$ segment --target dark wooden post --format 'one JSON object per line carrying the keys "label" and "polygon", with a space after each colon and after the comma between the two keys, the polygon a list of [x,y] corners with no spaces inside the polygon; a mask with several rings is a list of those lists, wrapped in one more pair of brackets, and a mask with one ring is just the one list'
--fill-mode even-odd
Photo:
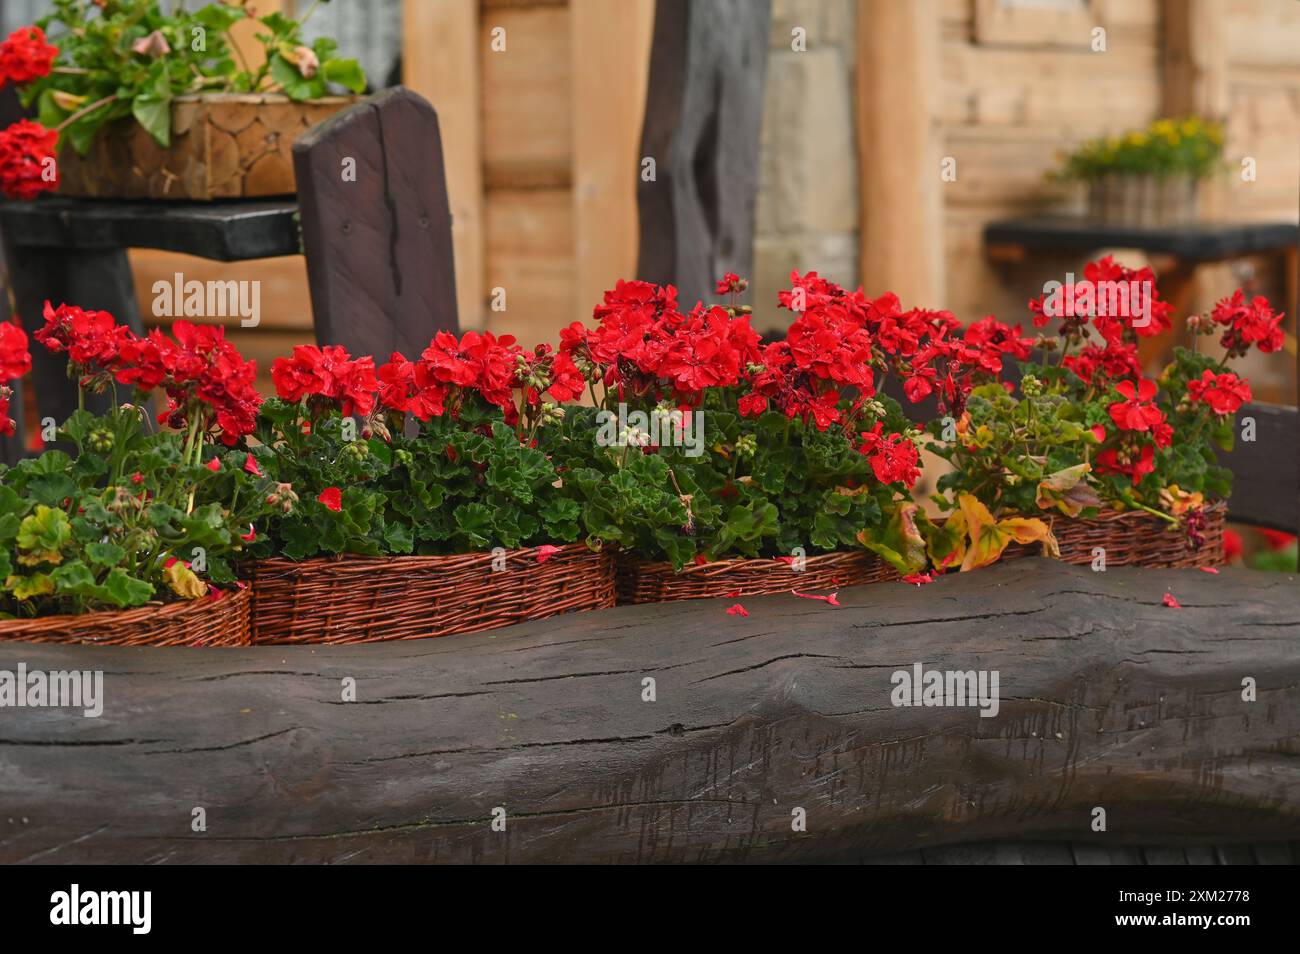
{"label": "dark wooden post", "polygon": [[759,175],[759,144],[771,9],[769,0],[658,0],[641,155],[656,160],[655,179],[639,181],[640,243],[638,278],[677,285],[680,299],[689,308],[696,300],[712,298],[715,280],[728,271],[750,276],[753,252],[754,211]]}
{"label": "dark wooden post", "polygon": [[385,91],[307,131],[293,146],[304,251],[306,255],[317,339],[322,343],[343,344],[354,353],[373,354],[380,361],[397,349],[410,357],[422,351],[437,330],[458,330],[451,224],[437,115],[427,101],[410,90],[400,87]]}

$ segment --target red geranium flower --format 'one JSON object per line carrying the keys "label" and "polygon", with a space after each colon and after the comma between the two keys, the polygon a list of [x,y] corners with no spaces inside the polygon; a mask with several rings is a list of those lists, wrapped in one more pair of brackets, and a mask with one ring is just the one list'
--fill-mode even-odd
{"label": "red geranium flower", "polygon": [[10,380],[16,380],[31,370],[31,360],[27,335],[20,326],[12,322],[0,322],[0,384]]}
{"label": "red geranium flower", "polygon": [[883,483],[901,482],[910,487],[920,478],[919,453],[913,441],[895,432],[887,437],[882,436],[883,423],[877,422],[871,431],[861,433],[862,442],[858,449],[860,453],[868,456],[875,476]]}
{"label": "red geranium flower", "polygon": [[333,345],[325,346],[304,345],[295,347],[291,358],[277,358],[272,365],[272,377],[278,396],[287,401],[295,402],[307,395],[338,401],[343,416],[367,415],[373,410],[376,392],[379,387],[372,358],[368,356],[353,359],[344,347]]}
{"label": "red geranium flower", "polygon": [[1244,294],[1239,288],[1232,296],[1217,303],[1210,315],[1214,322],[1226,326],[1220,344],[1233,356],[1244,355],[1251,345],[1257,346],[1261,352],[1270,353],[1278,351],[1282,347],[1284,338],[1280,324],[1284,316],[1280,313],[1274,313],[1268,300],[1259,295],[1246,302]]}
{"label": "red geranium flower", "polygon": [[1164,415],[1152,402],[1157,392],[1157,384],[1149,379],[1143,379],[1136,387],[1132,381],[1121,381],[1114,387],[1126,400],[1109,405],[1109,414],[1120,430],[1140,432],[1151,430],[1164,421]]}
{"label": "red geranium flower", "polygon": [[1154,471],[1154,449],[1150,444],[1143,446],[1135,460],[1131,454],[1121,455],[1121,451],[1115,448],[1107,448],[1098,454],[1096,460],[1096,469],[1099,474],[1121,474],[1129,477],[1134,485],[1139,484],[1144,476]]}
{"label": "red geranium flower", "polygon": [[1224,543],[1224,551],[1225,559],[1230,561],[1241,557],[1244,551],[1243,542],[1240,536],[1236,531],[1229,529],[1225,529],[1223,537]]}
{"label": "red geranium flower", "polygon": [[1234,414],[1243,403],[1251,400],[1252,394],[1248,383],[1232,373],[1217,374],[1206,368],[1199,380],[1194,379],[1188,382],[1188,394],[1192,400],[1207,404],[1218,415]]}
{"label": "red geranium flower", "polygon": [[342,508],[342,503],[341,490],[337,487],[328,487],[317,496],[317,500],[328,509],[334,512],[340,512]]}
{"label": "red geranium flower", "polygon": [[36,122],[22,119],[0,132],[0,190],[7,198],[29,200],[46,191],[52,191],[58,187],[59,177],[56,155],[58,133]]}
{"label": "red geranium flower", "polygon": [[1260,532],[1269,548],[1274,551],[1281,550],[1286,548],[1296,541],[1296,535],[1280,531],[1265,529],[1261,529]]}
{"label": "red geranium flower", "polygon": [[716,293],[719,295],[734,294],[738,294],[745,291],[748,286],[748,281],[739,277],[736,273],[727,272],[716,284]]}
{"label": "red geranium flower", "polygon": [[0,88],[7,82],[26,84],[49,74],[53,63],[59,53],[58,48],[47,43],[45,34],[41,28],[33,25],[14,30],[0,45]]}

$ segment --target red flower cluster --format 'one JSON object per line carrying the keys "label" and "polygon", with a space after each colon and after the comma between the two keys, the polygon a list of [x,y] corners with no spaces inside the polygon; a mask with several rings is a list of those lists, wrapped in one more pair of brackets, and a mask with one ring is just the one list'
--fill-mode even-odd
{"label": "red flower cluster", "polygon": [[296,402],[307,396],[324,398],[339,402],[343,415],[369,415],[373,409],[379,384],[372,357],[366,356],[354,360],[343,346],[329,345],[322,348],[312,345],[294,346],[292,358],[276,358],[272,364],[272,378],[279,398],[291,402]]}
{"label": "red flower cluster", "polygon": [[569,401],[581,394],[586,382],[566,353],[556,353],[550,345],[539,345],[531,352],[524,351],[512,336],[469,331],[459,338],[450,332],[439,332],[417,361],[411,361],[399,352],[393,352],[388,363],[378,368],[379,402],[388,410],[411,414],[421,420],[450,413],[455,416],[467,395],[478,393],[484,400],[501,408],[507,422],[513,425],[520,419],[515,393],[520,391],[527,406],[540,405],[544,392],[557,401]]}
{"label": "red flower cluster", "polygon": [[771,407],[791,418],[811,419],[820,431],[842,420],[839,402],[843,388],[855,388],[859,404],[875,395],[875,370],[886,370],[874,353],[872,336],[866,325],[871,304],[859,290],[851,293],[812,272],[800,277],[797,271],[791,274],[792,288],[778,294],[780,304],[798,315],[787,330],[785,340],[770,343],[761,348],[761,368],[750,376],[750,392],[740,399],[740,412],[747,417],[759,414]]}
{"label": "red flower cluster", "polygon": [[1215,323],[1226,327],[1220,342],[1231,357],[1244,355],[1252,345],[1257,346],[1262,353],[1274,353],[1282,348],[1284,335],[1280,325],[1284,315],[1280,313],[1274,313],[1270,304],[1263,296],[1256,296],[1248,302],[1239,288],[1232,296],[1217,303],[1211,313],[1211,318]]}
{"label": "red flower cluster", "polygon": [[56,155],[58,132],[46,128],[39,123],[23,119],[0,131],[0,190],[7,198],[28,200],[34,198],[42,192],[55,190],[59,183]]}
{"label": "red flower cluster", "polygon": [[1199,380],[1195,379],[1188,382],[1188,396],[1194,401],[1205,403],[1218,415],[1234,414],[1242,404],[1251,400],[1252,396],[1249,384],[1231,372],[1216,374],[1206,368]]}
{"label": "red flower cluster", "polygon": [[[584,378],[587,372],[624,395],[628,393],[638,397],[672,397],[685,405],[697,405],[705,388],[734,386],[740,382],[747,366],[757,359],[759,338],[749,325],[749,318],[721,307],[698,304],[687,316],[679,313],[675,287],[637,281],[619,281],[592,313],[599,326],[592,330],[577,322],[562,330],[558,360]],[[728,290],[740,290],[744,282],[731,275],[718,284]]]}
{"label": "red flower cluster", "polygon": [[1141,372],[1136,345],[1124,343],[1114,344],[1109,342],[1102,346],[1091,344],[1084,346],[1079,353],[1062,357],[1062,365],[1086,382],[1101,384],[1109,380],[1140,377]]}
{"label": "red flower cluster", "polygon": [[65,304],[56,309],[47,301],[44,309],[45,325],[33,335],[52,352],[66,352],[79,370],[92,378],[104,376],[146,392],[162,387],[170,399],[157,420],[177,429],[190,425],[190,411],[206,407],[205,417],[197,423],[206,435],[215,425],[223,442],[231,446],[253,431],[261,398],[255,388],[256,362],[246,361],[224,336],[224,328],[177,321],[172,327],[173,338],[155,328],[145,337],[136,336],[129,328],[117,324],[110,313],[89,311]]}
{"label": "red flower cluster", "polygon": [[31,358],[28,349],[28,337],[18,324],[11,322],[0,322],[0,383],[20,378],[31,370]]}
{"label": "red flower cluster", "polygon": [[967,397],[976,384],[994,380],[1001,374],[1006,356],[1022,360],[1029,356],[1033,342],[1022,335],[1020,327],[1009,325],[989,316],[971,324],[957,335],[961,323],[949,312],[927,312],[917,310],[914,315],[928,330],[908,368],[903,370],[905,393],[914,402],[922,400],[937,388],[942,409],[957,417],[964,413]]}
{"label": "red flower cluster", "polygon": [[27,26],[14,31],[0,44],[0,88],[6,83],[25,84],[48,75],[59,52],[58,48],[47,43],[43,30],[36,26]]}
{"label": "red flower cluster", "polygon": [[1099,260],[1088,263],[1084,269],[1085,281],[1064,287],[1054,296],[1050,308],[1047,294],[1029,303],[1035,327],[1043,327],[1054,318],[1060,319],[1062,335],[1076,337],[1091,318],[1094,326],[1110,344],[1136,340],[1135,336],[1150,337],[1169,330],[1172,305],[1160,299],[1153,270],[1148,267],[1135,270],[1116,263],[1111,255]]}
{"label": "red flower cluster", "polygon": [[862,441],[858,451],[867,456],[877,479],[884,483],[900,482],[909,488],[920,478],[919,453],[915,444],[909,439],[895,432],[886,437],[882,434],[883,424],[878,421],[871,430],[860,434]]}
{"label": "red flower cluster", "polygon": [[31,369],[31,363],[27,337],[21,327],[14,323],[4,322],[0,324],[0,436],[12,436],[15,432],[15,423],[9,416],[9,402],[13,392],[6,386],[8,381],[19,379]]}
{"label": "red flower cluster", "polygon": [[[1096,469],[1099,474],[1117,473],[1129,476],[1134,486],[1155,469],[1154,449],[1168,447],[1172,443],[1173,430],[1162,411],[1153,404],[1158,389],[1155,381],[1143,378],[1139,384],[1126,380],[1115,385],[1116,391],[1125,399],[1111,404],[1108,409],[1109,414],[1122,436],[1118,445],[1106,448],[1097,454]],[[1138,435],[1150,434],[1154,444],[1142,440]],[[1103,432],[1098,439],[1106,439]]]}
{"label": "red flower cluster", "polygon": [[1098,454],[1095,463],[1095,470],[1099,475],[1120,474],[1130,477],[1134,486],[1140,483],[1143,477],[1154,471],[1154,447],[1150,444],[1145,444],[1137,451],[1129,447],[1114,447],[1105,449]]}

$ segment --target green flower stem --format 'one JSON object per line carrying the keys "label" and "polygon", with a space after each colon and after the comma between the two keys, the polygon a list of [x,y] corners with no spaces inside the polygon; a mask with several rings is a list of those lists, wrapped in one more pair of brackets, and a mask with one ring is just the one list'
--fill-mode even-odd
{"label": "green flower stem", "polygon": [[101,107],[118,99],[118,94],[114,93],[86,106],[72,114],[55,127],[55,132],[60,133],[68,126]]}

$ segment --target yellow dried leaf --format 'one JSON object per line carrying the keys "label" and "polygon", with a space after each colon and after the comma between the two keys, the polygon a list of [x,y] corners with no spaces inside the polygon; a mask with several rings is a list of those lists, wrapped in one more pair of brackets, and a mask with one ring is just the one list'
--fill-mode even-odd
{"label": "yellow dried leaf", "polygon": [[168,586],[178,595],[186,599],[196,599],[206,595],[209,587],[181,561],[177,560],[163,570],[163,577]]}

